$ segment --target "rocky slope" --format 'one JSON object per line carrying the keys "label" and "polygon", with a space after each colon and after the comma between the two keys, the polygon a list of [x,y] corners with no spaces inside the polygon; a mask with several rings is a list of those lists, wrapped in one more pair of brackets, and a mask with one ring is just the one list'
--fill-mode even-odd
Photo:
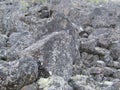
{"label": "rocky slope", "polygon": [[120,8],[119,3],[108,2],[100,3],[89,2],[82,0],[76,0],[72,1],[68,0],[52,0],[48,1],[40,0],[0,0],[0,90],[120,90]]}

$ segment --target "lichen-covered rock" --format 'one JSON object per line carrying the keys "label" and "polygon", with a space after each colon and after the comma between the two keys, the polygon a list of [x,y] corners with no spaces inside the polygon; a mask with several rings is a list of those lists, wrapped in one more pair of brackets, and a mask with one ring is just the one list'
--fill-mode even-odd
{"label": "lichen-covered rock", "polygon": [[90,86],[89,82],[86,81],[89,81],[89,77],[81,75],[78,75],[73,77],[69,80],[68,84],[69,82],[69,86],[70,84],[73,88],[73,90],[95,90],[94,87],[93,85],[92,87],[92,83]]}
{"label": "lichen-covered rock", "polygon": [[[6,68],[2,68],[0,75],[2,77],[8,77],[0,81],[2,86],[4,82],[4,87],[0,86],[0,89],[3,90],[6,88],[9,90],[20,90],[20,88],[28,90],[32,89],[33,90],[41,89],[44,90],[77,90],[119,90],[119,83],[120,55],[120,44],[119,46],[120,40],[120,8],[118,4],[110,3],[103,4],[101,3],[95,3],[84,0],[0,0],[0,61],[0,65]],[[32,80],[27,73],[29,73],[27,69],[22,69],[27,67],[27,64],[31,71],[30,74],[36,73],[34,78]],[[21,68],[16,69],[12,68],[17,65],[21,60]],[[37,71],[33,66],[37,68],[38,62],[44,67],[41,67]],[[26,58],[31,57],[32,59],[30,59],[30,62],[26,62]],[[8,70],[8,74],[2,71],[4,70]],[[15,87],[16,81],[19,81]],[[29,85],[23,88],[21,88],[25,85]],[[10,64],[15,61],[15,64]],[[14,77],[16,75],[19,77]],[[48,78],[49,74],[51,76]],[[11,76],[10,78],[7,76]],[[69,87],[68,82],[70,85]]]}
{"label": "lichen-covered rock", "polygon": [[25,86],[20,90],[38,90],[38,85],[35,83],[31,84],[27,86]]}
{"label": "lichen-covered rock", "polygon": [[46,37],[46,38],[43,39],[38,41],[29,47],[27,48],[22,52],[21,51],[21,56],[31,56],[39,60],[40,60],[44,67],[46,67],[48,71],[52,73],[52,75],[57,75],[62,77],[66,80],[68,80],[72,74],[72,69],[73,69],[72,65],[73,61],[76,57],[73,55],[76,53],[72,54],[73,51],[74,53],[75,48],[73,47],[74,45],[72,47],[71,41],[73,41],[72,35],[71,37],[68,33],[64,32],[66,31],[62,31],[60,32],[54,32]]}
{"label": "lichen-covered rock", "polygon": [[72,87],[70,87],[66,81],[61,77],[59,76],[53,76],[55,75],[52,76],[48,78],[40,78],[37,82],[39,86],[39,90],[73,90]]}

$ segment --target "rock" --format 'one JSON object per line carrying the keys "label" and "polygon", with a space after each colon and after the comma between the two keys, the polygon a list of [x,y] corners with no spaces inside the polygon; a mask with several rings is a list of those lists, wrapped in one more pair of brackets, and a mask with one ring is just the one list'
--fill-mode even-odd
{"label": "rock", "polygon": [[109,76],[107,77],[111,76],[110,77],[114,75],[112,74],[114,74],[116,70],[112,68],[106,67],[104,67],[104,71],[103,72],[104,76]]}
{"label": "rock", "polygon": [[108,49],[112,43],[111,42],[108,38],[104,38],[102,37],[98,39],[98,44],[97,42],[98,46],[105,48],[107,48]]}
{"label": "rock", "polygon": [[55,89],[60,90],[73,90],[62,77],[56,76],[52,76],[48,78],[40,78],[37,82],[39,86],[39,89],[42,90],[57,90]]}
{"label": "rock", "polygon": [[116,70],[113,76],[116,78],[120,78],[120,70],[118,68],[117,72]]}
{"label": "rock", "polygon": [[115,68],[119,69],[120,67],[120,63],[116,61],[112,62],[114,63],[114,68]]}
{"label": "rock", "polygon": [[3,15],[4,13],[2,9],[0,9],[0,33],[2,33],[3,29],[3,21],[2,23],[3,19]]}
{"label": "rock", "polygon": [[47,68],[48,71],[52,72],[52,75],[57,75],[63,77],[64,77],[65,80],[69,79],[72,74],[72,64],[75,57],[73,56],[75,55],[71,53],[75,50],[73,46],[70,44],[73,39],[71,38],[69,34],[68,34],[64,31],[60,31],[62,32],[55,32],[47,36],[45,39],[41,40],[40,40],[29,47],[27,48],[22,52],[21,53],[22,56],[32,56],[37,59],[41,61],[42,64],[43,62],[43,66]]}
{"label": "rock", "polygon": [[89,34],[90,34],[96,30],[92,27],[89,26],[85,28],[85,31]]}
{"label": "rock", "polygon": [[[91,13],[92,21],[92,26],[97,28],[102,27],[113,27],[111,26],[116,24],[115,14],[114,16],[114,13],[111,17],[107,15],[109,14],[107,13],[110,13],[107,8],[106,10],[104,7],[98,7],[100,8],[95,8],[93,11],[93,13]],[[111,11],[113,14],[112,10]],[[99,13],[98,14],[98,12],[99,12]]]}
{"label": "rock", "polygon": [[1,48],[6,47],[7,37],[8,36],[0,34],[0,48],[3,49]]}
{"label": "rock", "polygon": [[[29,34],[28,32],[15,32],[11,34],[8,39],[9,39],[7,43],[9,44],[9,47],[14,47],[14,48],[16,47],[19,48],[19,50],[23,50],[24,48],[22,48],[22,47],[27,47],[30,45],[34,42],[34,39],[32,39],[32,35]],[[22,46],[23,44],[24,46]],[[20,47],[21,47],[21,48]]]}
{"label": "rock", "polygon": [[113,82],[109,81],[104,81],[104,83],[103,81],[104,85],[109,86],[113,85]]}
{"label": "rock", "polygon": [[32,84],[24,87],[20,90],[38,90],[38,88],[37,84],[34,83]]}
{"label": "rock", "polygon": [[81,54],[81,59],[83,62],[83,63],[86,67],[90,67],[94,65],[97,59],[98,61],[99,59],[100,58],[96,55],[89,54],[85,52],[84,52],[82,53]]}
{"label": "rock", "polygon": [[103,61],[100,60],[96,62],[96,66],[99,67],[105,67],[106,65],[107,64]]}
{"label": "rock", "polygon": [[88,82],[87,84],[88,77],[87,76],[77,75],[73,77],[68,81],[68,82],[71,87],[73,87],[73,90],[95,90]]}
{"label": "rock", "polygon": [[94,75],[99,74],[101,74],[103,72],[103,68],[97,67],[93,67],[90,69],[90,73]]}
{"label": "rock", "polygon": [[81,41],[80,48],[81,51],[84,52],[93,53],[94,55],[94,51],[95,47],[97,44],[95,39],[90,39],[92,40]]}
{"label": "rock", "polygon": [[[120,9],[119,5],[111,3],[102,4],[102,3],[94,5],[91,2],[83,0],[0,0],[0,67],[3,67],[0,70],[0,86],[0,90],[20,90],[21,88],[27,90],[62,90],[119,90],[119,83],[115,80],[119,81],[120,55],[120,48],[119,44],[120,38]],[[20,68],[15,68],[19,62],[22,62]],[[43,66],[38,68],[38,63]],[[29,56],[31,59],[26,60]],[[7,69],[8,73],[4,71]],[[39,83],[39,87],[37,86]]]}
{"label": "rock", "polygon": [[119,90],[120,86],[120,82],[118,81],[119,82],[115,82],[111,85],[110,85],[103,90]]}
{"label": "rock", "polygon": [[111,49],[111,53],[110,53],[113,58],[113,59],[117,60],[119,58],[120,54],[120,43],[117,43],[112,45],[110,51]]}
{"label": "rock", "polygon": [[45,70],[41,69],[41,67],[40,63],[30,58],[25,58],[27,59],[23,58],[25,59],[21,59],[17,61],[8,62],[2,61],[0,61],[0,79],[1,77],[0,82],[0,89],[3,90],[19,90],[24,86],[34,82],[43,74],[40,74],[45,72],[43,71]]}
{"label": "rock", "polygon": [[104,60],[107,66],[112,67],[114,67],[114,62],[112,57],[108,54],[107,54],[104,56]]}
{"label": "rock", "polygon": [[96,54],[105,56],[105,55],[109,54],[109,50],[103,48],[97,47],[95,47],[95,52]]}
{"label": "rock", "polygon": [[0,49],[0,60],[8,61],[7,57],[7,53],[6,48],[2,48],[4,49]]}
{"label": "rock", "polygon": [[20,58],[19,55],[20,52],[29,46],[34,42],[36,41],[32,38],[32,34],[31,36],[28,32],[16,32],[18,33],[13,33],[9,36],[9,40],[7,42],[7,46],[9,47],[7,51],[7,59],[10,61],[14,60],[18,60]]}
{"label": "rock", "polygon": [[78,59],[79,55],[78,49],[77,36],[76,31],[75,33],[74,29],[71,24],[64,16],[64,15],[59,14],[55,16],[54,17],[50,22],[49,22],[43,26],[43,30],[41,29],[36,32],[33,32],[37,34],[36,37],[38,41],[27,48],[21,52],[21,56],[19,57],[27,56],[25,55],[31,56],[41,61],[42,64],[43,62],[43,66],[47,68],[48,71],[52,72],[53,75],[57,75],[62,77],[66,80],[68,80],[72,74],[72,72],[73,66],[72,68],[73,61]]}

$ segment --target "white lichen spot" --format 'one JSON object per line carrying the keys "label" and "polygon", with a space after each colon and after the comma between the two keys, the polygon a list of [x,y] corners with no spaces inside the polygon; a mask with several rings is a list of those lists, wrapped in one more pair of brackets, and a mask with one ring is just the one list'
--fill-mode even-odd
{"label": "white lichen spot", "polygon": [[48,77],[50,78],[40,78],[37,83],[38,83],[40,89],[41,88],[44,90],[48,90],[48,88],[52,82],[52,80],[53,82],[52,77]]}

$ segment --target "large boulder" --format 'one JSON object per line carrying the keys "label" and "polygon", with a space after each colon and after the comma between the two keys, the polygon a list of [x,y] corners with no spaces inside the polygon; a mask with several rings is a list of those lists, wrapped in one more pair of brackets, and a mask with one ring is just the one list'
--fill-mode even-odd
{"label": "large boulder", "polygon": [[44,71],[41,67],[40,63],[36,61],[31,58],[27,58],[25,59],[26,58],[15,61],[10,62],[0,61],[0,90],[19,90],[24,86],[34,82],[43,74],[40,73],[44,73]]}

